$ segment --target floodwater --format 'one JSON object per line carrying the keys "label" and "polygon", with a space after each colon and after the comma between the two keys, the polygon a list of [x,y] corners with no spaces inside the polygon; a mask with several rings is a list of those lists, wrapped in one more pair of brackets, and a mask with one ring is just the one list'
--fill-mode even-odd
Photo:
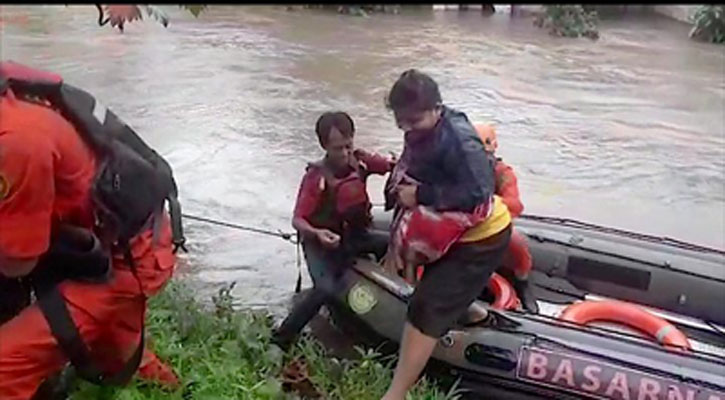
{"label": "floodwater", "polygon": [[[399,73],[414,66],[428,72],[439,82],[445,102],[466,112],[473,121],[495,123],[500,137],[499,155],[516,168],[527,213],[567,217],[725,249],[725,48],[687,40],[687,26],[660,18],[631,17],[602,23],[600,41],[553,38],[532,25],[531,19],[511,19],[504,12],[485,19],[478,13],[420,11],[360,18],[309,11],[287,12],[283,7],[211,6],[198,20],[174,7],[167,7],[172,18],[168,29],[148,20],[128,25],[125,34],[97,25],[94,6],[2,6],[0,57],[59,72],[69,82],[89,90],[125,120],[174,165],[185,212],[265,229],[289,231],[292,207],[306,163],[322,156],[313,129],[317,116],[332,108],[349,111],[358,126],[357,145],[382,152],[402,150],[402,135],[384,107],[383,98]],[[187,221],[191,253],[182,257],[180,272],[191,276],[203,293],[235,279],[240,306],[277,308],[287,303],[296,279],[295,247],[280,239]],[[382,179],[372,180],[371,195],[380,202]]]}

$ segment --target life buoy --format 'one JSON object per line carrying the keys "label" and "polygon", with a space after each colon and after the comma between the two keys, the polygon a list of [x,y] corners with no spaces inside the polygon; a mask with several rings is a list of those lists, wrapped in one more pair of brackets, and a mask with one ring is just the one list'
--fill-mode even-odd
{"label": "life buoy", "polygon": [[28,86],[39,87],[44,85],[53,86],[62,84],[63,80],[61,76],[57,74],[45,71],[38,70],[12,61],[4,61],[0,63],[0,79],[5,79],[12,82],[14,84],[20,84],[24,86]]}
{"label": "life buoy", "polygon": [[[517,295],[515,290],[509,281],[502,276],[494,272],[488,282],[488,288],[491,292],[493,294],[494,300],[490,307],[503,310],[513,310],[521,308],[521,302]],[[416,278],[419,282],[422,278],[424,269],[423,265],[416,268]]]}
{"label": "life buoy", "polygon": [[494,301],[491,306],[496,309],[511,310],[519,309],[521,307],[521,303],[513,287],[509,281],[502,276],[494,272],[488,282],[488,289],[494,294]]}
{"label": "life buoy", "polygon": [[691,346],[687,337],[677,328],[665,320],[648,312],[644,309],[636,305],[619,301],[584,301],[567,306],[559,316],[562,320],[583,325],[597,321],[606,321],[625,325],[643,332],[654,338],[661,344],[665,346],[690,350]]}

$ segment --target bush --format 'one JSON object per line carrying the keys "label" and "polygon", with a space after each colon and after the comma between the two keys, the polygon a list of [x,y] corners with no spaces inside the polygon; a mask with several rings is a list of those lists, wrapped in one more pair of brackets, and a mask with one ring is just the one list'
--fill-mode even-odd
{"label": "bush", "polygon": [[322,5],[316,4],[306,4],[305,8],[321,9],[336,10],[338,13],[359,16],[367,16],[371,13],[390,13],[397,14],[400,10],[400,5],[391,4],[381,5],[383,4],[371,5],[351,5],[347,4],[343,5],[326,4]]}
{"label": "bush", "polygon": [[721,5],[707,5],[699,7],[692,17],[694,25],[689,35],[691,38],[720,44],[725,43],[725,7]]}
{"label": "bush", "polygon": [[534,22],[537,27],[548,29],[550,34],[556,36],[576,38],[582,36],[587,37],[594,40],[598,39],[599,35],[597,27],[598,23],[598,16],[596,11],[586,11],[582,5],[546,5],[544,13],[536,17]]}
{"label": "bush", "polygon": [[647,6],[638,5],[606,4],[583,4],[582,7],[586,12],[596,11],[598,19],[611,18],[618,18],[637,13],[644,13],[647,7]]}
{"label": "bush", "polygon": [[[189,287],[179,282],[172,282],[163,292],[151,300],[147,318],[149,346],[173,367],[184,384],[180,389],[168,392],[152,384],[136,380],[127,388],[101,387],[78,381],[70,400],[159,400],[220,399],[290,400],[299,398],[299,394],[287,392],[289,384],[286,372],[291,364],[304,365],[302,375],[309,391],[323,399],[346,400],[378,400],[392,379],[391,365],[395,360],[391,357],[385,357],[371,350],[358,349],[360,357],[354,360],[343,360],[331,357],[320,343],[306,334],[287,355],[278,348],[270,343],[274,320],[265,312],[237,311],[232,308],[231,286],[223,287],[213,299],[214,308],[210,310],[195,300]],[[454,400],[459,398],[456,386],[444,392],[425,377],[412,391],[409,400]]]}

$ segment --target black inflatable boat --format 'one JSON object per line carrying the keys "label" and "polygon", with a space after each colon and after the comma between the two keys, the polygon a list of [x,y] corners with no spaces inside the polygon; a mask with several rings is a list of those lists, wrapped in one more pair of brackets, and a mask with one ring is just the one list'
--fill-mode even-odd
{"label": "black inflatable boat", "polygon": [[[441,339],[434,353],[434,362],[461,378],[463,386],[486,394],[487,398],[533,399],[540,398],[572,399],[580,398],[648,400],[725,400],[725,252],[664,238],[652,237],[560,218],[524,216],[515,221],[515,228],[527,236],[535,265],[531,277],[540,310],[537,315],[517,310],[495,310],[479,300],[472,307],[485,309],[493,317],[480,324],[463,324],[452,329]],[[343,289],[336,294],[336,303],[331,308],[333,319],[347,331],[356,334],[370,344],[396,343],[401,335],[408,299],[414,288],[400,277],[389,274],[370,260],[359,259],[354,268],[345,273]],[[621,325],[572,323],[561,319],[561,310],[575,303],[604,301],[614,299],[631,304],[683,334],[689,348],[675,348],[662,345],[653,338]],[[386,229],[390,217],[376,209],[376,227]]]}

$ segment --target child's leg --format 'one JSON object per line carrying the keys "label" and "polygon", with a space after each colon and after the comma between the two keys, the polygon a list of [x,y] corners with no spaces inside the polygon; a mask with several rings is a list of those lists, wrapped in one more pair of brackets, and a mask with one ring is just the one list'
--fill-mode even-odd
{"label": "child's leg", "polygon": [[532,259],[525,236],[514,230],[508,247],[504,265],[506,268],[513,272],[514,277],[513,284],[518,296],[521,301],[524,308],[529,311],[534,313],[538,313],[538,306],[534,295],[529,284],[528,278],[533,265]]}
{"label": "child's leg", "polygon": [[514,275],[517,280],[526,280],[532,268],[532,260],[525,237],[514,229],[505,260],[505,266],[513,271]]}

